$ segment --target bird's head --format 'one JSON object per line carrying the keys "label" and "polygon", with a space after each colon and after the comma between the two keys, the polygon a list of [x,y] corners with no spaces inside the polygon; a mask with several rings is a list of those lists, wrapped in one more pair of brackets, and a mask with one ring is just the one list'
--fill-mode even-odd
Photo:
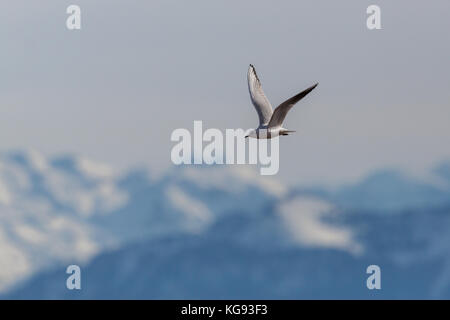
{"label": "bird's head", "polygon": [[256,129],[250,129],[246,132],[245,137],[245,138],[254,137],[252,138],[257,138],[257,133]]}

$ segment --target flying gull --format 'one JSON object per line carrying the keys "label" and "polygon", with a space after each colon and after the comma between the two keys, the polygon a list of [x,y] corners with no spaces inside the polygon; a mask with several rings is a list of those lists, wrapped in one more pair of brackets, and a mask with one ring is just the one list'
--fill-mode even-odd
{"label": "flying gull", "polygon": [[248,77],[248,86],[251,99],[254,106],[258,114],[259,120],[259,124],[258,128],[249,130],[245,137],[251,137],[259,139],[270,139],[277,136],[286,135],[296,131],[289,130],[281,126],[289,110],[299,101],[312,91],[318,84],[318,83],[312,86],[283,102],[273,111],[270,103],[264,93],[259,79],[256,73],[254,66],[250,64],[247,77]]}

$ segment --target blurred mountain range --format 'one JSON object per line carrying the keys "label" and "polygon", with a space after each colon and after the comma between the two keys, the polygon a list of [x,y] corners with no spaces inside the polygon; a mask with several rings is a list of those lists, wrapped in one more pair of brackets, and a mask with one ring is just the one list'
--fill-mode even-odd
{"label": "blurred mountain range", "polygon": [[[35,152],[0,153],[0,298],[39,299],[120,299],[235,299],[386,298],[450,298],[450,164],[443,164],[433,171],[437,182],[419,181],[394,170],[377,171],[358,183],[331,189],[323,187],[289,188],[271,177],[263,176],[249,166],[175,167],[162,177],[152,177],[146,170],[136,170],[120,176],[109,167],[78,156],[65,156],[48,159]],[[66,289],[66,267],[71,264],[80,264],[82,272],[82,290]],[[366,267],[373,264],[381,267],[382,290],[368,290],[366,286]]]}

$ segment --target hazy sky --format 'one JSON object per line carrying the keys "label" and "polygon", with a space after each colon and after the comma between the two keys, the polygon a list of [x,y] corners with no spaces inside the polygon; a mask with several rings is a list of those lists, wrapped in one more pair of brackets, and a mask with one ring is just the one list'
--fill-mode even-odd
{"label": "hazy sky", "polygon": [[[280,144],[281,159],[279,177],[288,183],[335,182],[354,179],[375,169],[387,166],[399,167],[419,175],[434,164],[450,158],[450,18],[450,2],[446,0],[420,1],[416,0],[272,1],[167,1],[57,0],[49,1],[9,0],[0,3],[0,150],[34,149],[48,155],[70,152],[105,162],[122,169],[137,165],[145,165],[157,171],[170,169],[171,132],[180,126],[192,130],[194,120],[203,120],[204,128],[249,128],[257,125],[257,117],[249,99],[246,80],[248,64],[254,63],[267,96],[275,107],[285,99],[318,81],[319,85],[311,94],[292,109],[284,125],[298,133],[283,138]],[[65,24],[69,4],[78,4],[82,11],[82,30],[68,31]],[[377,3],[381,8],[382,30],[366,29],[366,7]]]}

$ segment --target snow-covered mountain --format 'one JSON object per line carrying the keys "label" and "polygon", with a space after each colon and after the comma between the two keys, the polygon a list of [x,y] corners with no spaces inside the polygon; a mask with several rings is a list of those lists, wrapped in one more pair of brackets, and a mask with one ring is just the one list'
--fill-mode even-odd
{"label": "snow-covered mountain", "polygon": [[85,263],[103,250],[116,248],[129,243],[183,233],[199,233],[222,215],[238,210],[260,212],[275,199],[280,197],[286,190],[275,181],[261,179],[254,171],[243,168],[232,170],[226,167],[210,170],[200,170],[192,168],[177,168],[158,180],[152,180],[147,172],[138,170],[124,175],[117,175],[107,166],[74,156],[66,156],[48,159],[35,152],[11,152],[0,154],[0,290],[4,291],[37,272],[61,263]]}
{"label": "snow-covered mountain", "polygon": [[[4,298],[350,298],[421,298],[450,297],[450,188],[445,183],[438,186],[415,180],[394,171],[379,172],[352,186],[346,186],[330,191],[324,188],[307,189],[291,189],[247,166],[177,167],[162,177],[153,178],[143,169],[117,176],[110,168],[79,157],[67,156],[48,160],[37,153],[5,153],[0,156],[0,288]],[[65,288],[66,266],[74,263],[82,266],[82,291],[70,291]],[[370,291],[365,287],[366,267],[371,264],[380,265],[382,272],[382,291]],[[449,166],[441,165],[435,173],[445,181],[450,182]]]}

